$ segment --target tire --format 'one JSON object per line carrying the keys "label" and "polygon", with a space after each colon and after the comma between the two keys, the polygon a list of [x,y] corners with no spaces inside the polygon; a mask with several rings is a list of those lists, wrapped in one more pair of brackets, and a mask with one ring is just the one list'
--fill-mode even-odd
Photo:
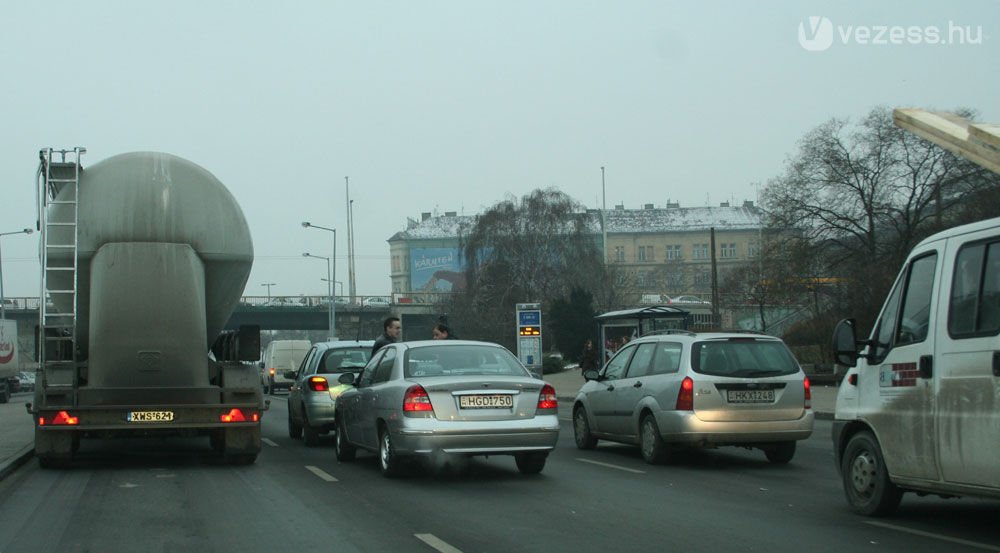
{"label": "tire", "polygon": [[289,437],[293,439],[298,439],[302,438],[303,430],[302,426],[294,422],[294,419],[291,411],[291,407],[289,407],[288,412],[288,429]]}
{"label": "tire", "polygon": [[379,434],[379,446],[378,457],[380,470],[383,476],[390,478],[396,477],[402,474],[402,462],[398,455],[395,453],[390,434],[386,427],[381,427]]}
{"label": "tire", "polygon": [[0,393],[0,404],[8,403],[11,396],[9,386],[5,385]]}
{"label": "tire", "polygon": [[305,406],[302,406],[303,418],[302,426],[303,440],[304,444],[308,447],[315,447],[319,445],[320,437],[318,429],[310,425],[307,414],[306,413]]}
{"label": "tire", "polygon": [[356,448],[347,441],[344,425],[338,417],[335,439],[335,454],[338,461],[343,462],[350,462],[355,460],[356,454]]}
{"label": "tire", "polygon": [[267,389],[267,394],[270,395],[276,395],[275,393],[274,380],[269,378]]}
{"label": "tire", "polygon": [[589,425],[585,408],[581,406],[575,409],[573,416],[574,437],[577,448],[584,450],[594,449],[597,445],[598,439],[592,435]]}
{"label": "tire", "polygon": [[541,472],[545,466],[548,454],[547,452],[531,452],[527,453],[515,454],[515,461],[519,470],[522,474],[529,475],[537,474]]}
{"label": "tire", "polygon": [[667,461],[668,455],[668,445],[663,441],[658,429],[654,416],[651,414],[646,414],[642,419],[640,425],[640,450],[645,461],[649,464],[661,464]]}
{"label": "tire", "polygon": [[853,511],[866,516],[885,516],[893,513],[899,505],[903,492],[890,481],[879,444],[870,432],[865,431],[854,435],[849,441],[845,449],[841,464],[841,472],[846,499]]}
{"label": "tire", "polygon": [[796,441],[790,441],[788,442],[782,442],[764,447],[764,452],[768,461],[774,464],[786,464],[790,462],[794,456],[796,451]]}

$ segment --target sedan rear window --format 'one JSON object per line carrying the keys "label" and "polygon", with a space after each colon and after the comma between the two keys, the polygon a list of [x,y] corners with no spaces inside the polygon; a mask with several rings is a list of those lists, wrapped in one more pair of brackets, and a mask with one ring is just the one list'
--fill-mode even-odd
{"label": "sedan rear window", "polygon": [[794,358],[782,341],[747,339],[734,339],[697,342],[692,351],[692,367],[696,372],[708,375],[751,378],[787,375],[798,372],[799,368]]}
{"label": "sedan rear window", "polygon": [[407,351],[404,367],[404,377],[462,376],[487,375],[530,376],[528,372],[511,353],[503,348],[473,345],[437,346],[413,347]]}

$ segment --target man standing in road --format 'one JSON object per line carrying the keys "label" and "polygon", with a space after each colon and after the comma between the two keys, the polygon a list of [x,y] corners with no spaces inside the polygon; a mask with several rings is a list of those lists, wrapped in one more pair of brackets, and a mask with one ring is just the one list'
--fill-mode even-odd
{"label": "man standing in road", "polygon": [[390,316],[383,321],[383,334],[376,339],[371,354],[373,357],[377,351],[387,344],[398,342],[401,334],[401,323],[399,317]]}

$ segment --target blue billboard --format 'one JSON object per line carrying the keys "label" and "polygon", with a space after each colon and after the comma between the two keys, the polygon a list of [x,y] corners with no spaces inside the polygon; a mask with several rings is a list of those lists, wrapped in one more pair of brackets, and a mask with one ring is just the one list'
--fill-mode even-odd
{"label": "blue billboard", "polygon": [[460,262],[462,258],[461,250],[457,248],[410,248],[410,285],[412,291],[441,292],[453,292],[464,291],[465,287],[464,263]]}

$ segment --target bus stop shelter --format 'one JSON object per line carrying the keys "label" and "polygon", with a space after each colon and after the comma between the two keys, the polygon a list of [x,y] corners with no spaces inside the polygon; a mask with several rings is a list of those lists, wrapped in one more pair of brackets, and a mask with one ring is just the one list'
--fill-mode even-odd
{"label": "bus stop shelter", "polygon": [[602,364],[607,361],[613,351],[617,350],[617,345],[623,337],[631,339],[662,330],[673,329],[686,330],[690,323],[690,314],[687,310],[671,306],[660,305],[608,312],[597,316],[595,320],[600,328],[600,349],[602,353]]}

